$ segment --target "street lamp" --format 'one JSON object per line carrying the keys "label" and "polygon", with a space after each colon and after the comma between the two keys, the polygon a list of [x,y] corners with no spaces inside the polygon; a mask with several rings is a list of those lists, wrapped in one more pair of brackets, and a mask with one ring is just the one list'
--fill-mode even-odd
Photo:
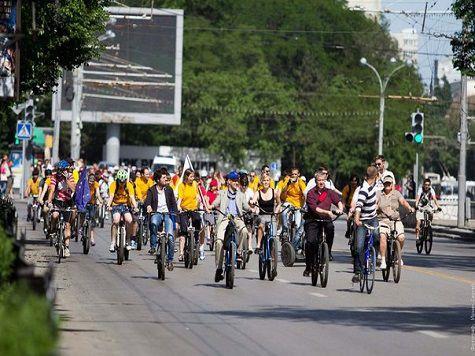
{"label": "street lamp", "polygon": [[[378,150],[378,154],[382,155],[383,151],[383,129],[384,121],[385,99],[385,92],[390,79],[395,73],[406,66],[412,65],[412,62],[409,60],[397,67],[387,76],[382,79],[375,67],[368,63],[367,59],[363,56],[360,60],[361,65],[369,67],[375,74],[378,79],[380,86],[380,106],[379,129]],[[390,60],[391,63],[396,63],[397,61],[393,56]]]}

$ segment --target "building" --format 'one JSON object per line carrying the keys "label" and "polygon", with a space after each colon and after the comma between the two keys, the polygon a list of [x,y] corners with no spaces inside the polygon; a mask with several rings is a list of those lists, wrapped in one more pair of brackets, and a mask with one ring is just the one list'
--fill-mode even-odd
{"label": "building", "polygon": [[405,61],[410,60],[415,64],[418,60],[418,35],[417,31],[413,28],[407,28],[409,29],[404,29],[399,33],[391,33],[392,37],[397,41],[400,52],[400,59]]}
{"label": "building", "polygon": [[366,16],[377,20],[378,22],[380,18],[382,8],[381,5],[381,0],[348,0],[347,5],[349,9],[357,11],[363,11]]}

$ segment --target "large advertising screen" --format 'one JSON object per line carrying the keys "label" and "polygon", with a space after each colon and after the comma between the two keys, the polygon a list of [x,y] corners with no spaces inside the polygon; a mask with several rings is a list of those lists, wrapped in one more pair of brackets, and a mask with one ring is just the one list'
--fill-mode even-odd
{"label": "large advertising screen", "polygon": [[[180,124],[181,117],[183,23],[183,10],[112,7],[108,9],[110,16],[106,32],[98,38],[105,43],[106,49],[98,60],[93,60],[83,66],[78,74],[78,81],[81,89],[77,91],[81,97],[81,112],[80,117],[83,122],[89,122],[147,124]],[[71,120],[71,99],[74,94],[72,72],[65,72],[59,92],[61,96],[61,120]]]}
{"label": "large advertising screen", "polygon": [[15,47],[16,45],[14,40],[16,27],[16,0],[0,0],[0,98],[9,98],[14,96],[15,90]]}

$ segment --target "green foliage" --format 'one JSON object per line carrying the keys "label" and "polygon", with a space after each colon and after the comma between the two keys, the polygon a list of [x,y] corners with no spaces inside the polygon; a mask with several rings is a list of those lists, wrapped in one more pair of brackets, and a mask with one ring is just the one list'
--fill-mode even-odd
{"label": "green foliage", "polygon": [[455,68],[459,69],[462,73],[471,76],[475,75],[475,2],[472,0],[455,0],[452,5],[452,9],[456,18],[462,20],[462,31],[456,33],[455,38],[452,39],[451,43],[454,54],[454,58],[453,63]]}
{"label": "green foliage", "polygon": [[58,332],[57,323],[51,319],[51,307],[45,299],[31,293],[25,286],[19,285],[10,285],[0,291],[0,354],[9,356],[50,355],[54,353],[58,337]]}
{"label": "green foliage", "polygon": [[103,0],[44,0],[35,2],[36,6],[36,31],[32,27],[32,10],[30,1],[22,1],[22,31],[24,35],[21,41],[21,93],[26,94],[32,91],[36,94],[42,94],[51,91],[61,74],[61,69],[71,69],[99,55],[103,45],[98,39],[98,34],[103,33],[108,16],[103,7],[110,2]]}
{"label": "green foliage", "polygon": [[3,286],[8,280],[10,276],[11,271],[11,267],[14,260],[14,256],[12,250],[12,243],[11,239],[7,237],[3,229],[0,226],[0,286]]}

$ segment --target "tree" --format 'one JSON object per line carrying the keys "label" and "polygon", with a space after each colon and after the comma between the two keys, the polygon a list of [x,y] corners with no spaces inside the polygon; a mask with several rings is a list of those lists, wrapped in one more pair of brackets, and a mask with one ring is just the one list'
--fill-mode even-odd
{"label": "tree", "polygon": [[472,0],[455,0],[452,5],[452,9],[456,18],[462,20],[462,31],[457,32],[451,42],[452,48],[454,55],[453,63],[455,68],[459,69],[463,74],[471,76],[475,75],[475,2]]}

